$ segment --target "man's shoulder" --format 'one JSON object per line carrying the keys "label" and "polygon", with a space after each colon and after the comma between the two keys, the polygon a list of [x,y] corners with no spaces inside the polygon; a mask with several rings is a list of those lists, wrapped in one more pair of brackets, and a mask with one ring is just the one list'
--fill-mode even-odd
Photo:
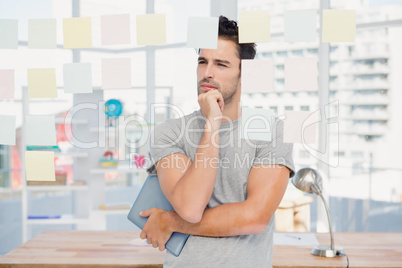
{"label": "man's shoulder", "polygon": [[196,110],[196,111],[178,118],[170,119],[167,120],[163,122],[157,126],[155,128],[156,131],[163,131],[179,129],[183,129],[188,128],[189,123],[190,124],[199,124],[199,121],[203,118],[201,114],[200,110]]}

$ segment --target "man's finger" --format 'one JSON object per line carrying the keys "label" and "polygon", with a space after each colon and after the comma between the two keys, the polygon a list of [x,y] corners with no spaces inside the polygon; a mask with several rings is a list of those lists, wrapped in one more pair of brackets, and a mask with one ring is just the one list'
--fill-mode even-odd
{"label": "man's finger", "polygon": [[147,237],[146,233],[143,231],[140,233],[140,238],[142,239],[146,239]]}
{"label": "man's finger", "polygon": [[223,100],[218,99],[218,101],[217,101],[220,108],[221,112],[223,112],[224,103]]}
{"label": "man's finger", "polygon": [[145,217],[149,217],[151,213],[151,209],[147,210],[140,212],[140,216]]}
{"label": "man's finger", "polygon": [[159,245],[159,249],[160,251],[164,251],[165,250],[165,246],[163,245]]}
{"label": "man's finger", "polygon": [[147,242],[148,244],[152,244],[152,240],[149,238],[147,238]]}

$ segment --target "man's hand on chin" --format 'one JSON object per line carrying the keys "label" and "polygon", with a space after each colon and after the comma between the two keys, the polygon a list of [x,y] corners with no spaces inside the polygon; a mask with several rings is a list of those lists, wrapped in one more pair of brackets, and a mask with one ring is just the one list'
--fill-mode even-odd
{"label": "man's hand on chin", "polygon": [[159,247],[159,250],[162,251],[165,249],[165,245],[169,239],[172,234],[172,232],[169,227],[169,224],[164,216],[167,211],[157,208],[154,208],[140,212],[140,216],[145,217],[149,217],[146,224],[143,229],[140,235],[140,239],[147,239],[147,243],[152,245],[155,248]]}

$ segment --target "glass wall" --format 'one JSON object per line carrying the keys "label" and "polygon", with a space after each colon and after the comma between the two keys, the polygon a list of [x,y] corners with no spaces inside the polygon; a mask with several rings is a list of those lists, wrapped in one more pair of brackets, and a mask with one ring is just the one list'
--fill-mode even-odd
{"label": "glass wall", "polygon": [[[330,44],[330,101],[337,101],[339,116],[339,131],[333,134],[339,136],[339,149],[332,151],[331,158],[339,164],[330,168],[330,177],[329,186],[331,198],[332,217],[336,219],[336,231],[363,231],[374,232],[381,231],[398,232],[402,230],[399,223],[402,219],[402,171],[398,160],[399,150],[402,146],[399,138],[402,133],[401,125],[398,121],[402,111],[398,102],[401,96],[402,81],[397,74],[401,67],[402,27],[399,23],[395,26],[393,22],[402,18],[402,4],[397,1],[331,1],[331,8],[338,9],[357,9],[357,24],[356,39],[354,43]],[[366,27],[367,24],[374,24],[374,27]]]}
{"label": "glass wall", "polygon": [[[329,180],[325,187],[330,199],[331,213],[335,231],[401,231],[402,211],[402,173],[398,155],[402,130],[398,116],[402,114],[402,107],[397,102],[402,99],[402,78],[398,73],[402,68],[402,25],[397,23],[402,17],[402,3],[395,1],[365,0],[332,0],[331,9],[357,9],[357,22],[356,41],[352,43],[330,43],[329,96],[328,103],[331,103],[331,114],[335,116],[338,123],[330,127],[329,152],[330,157]],[[110,90],[102,92],[104,100],[116,98],[124,101],[126,116],[136,114],[145,117],[147,97],[146,90],[148,78],[155,81],[155,103],[170,103],[179,108],[183,115],[198,109],[196,86],[196,51],[186,47],[187,21],[189,16],[210,17],[210,2],[194,0],[154,0],[155,13],[166,14],[167,45],[150,48],[155,55],[154,72],[147,73],[146,64],[150,49],[136,45],[135,14],[146,14],[146,0],[140,1],[123,0],[109,1],[80,0],[79,5],[79,17],[91,17],[93,48],[80,50],[78,61],[92,63],[92,77],[94,89],[99,90],[101,83],[101,60],[107,58],[131,58],[132,89]],[[0,69],[15,69],[15,100],[0,100],[0,114],[17,116],[17,146],[0,146],[0,226],[9,226],[0,230],[0,254],[8,251],[19,244],[22,240],[9,237],[21,237],[21,188],[22,184],[20,147],[23,116],[22,93],[27,84],[27,68],[55,68],[59,90],[57,100],[43,101],[32,101],[29,105],[29,115],[52,114],[63,116],[73,105],[73,95],[63,93],[63,64],[73,62],[72,50],[62,48],[63,41],[62,18],[72,18],[72,0],[42,0],[38,1],[18,0],[2,0],[0,6],[0,19],[19,19],[19,46],[17,50],[0,50]],[[319,10],[319,0],[238,0],[237,11],[269,9],[271,16],[271,42],[257,44],[257,59],[272,59],[274,63],[274,92],[244,94],[243,99],[244,106],[272,109],[280,116],[287,111],[315,111],[319,108],[319,90],[287,91],[284,86],[284,60],[288,58],[311,57],[318,59],[320,41],[301,43],[286,43],[283,36],[284,26],[284,12],[288,10],[308,9]],[[131,14],[131,43],[126,45],[101,46],[100,25],[100,16],[109,14]],[[58,18],[57,49],[27,49],[28,18]],[[120,183],[110,184],[117,187],[107,189],[107,202],[132,202],[133,190],[125,187],[131,185],[129,175]],[[309,167],[317,168],[320,162],[300,144],[294,144],[294,155],[296,168]],[[72,210],[72,194],[63,192],[54,196],[46,194],[46,198],[57,198],[66,211]],[[127,229],[131,227],[120,223],[126,219],[124,214],[108,219],[107,229]],[[156,115],[158,122],[181,115],[160,107]],[[312,231],[316,230],[317,210],[314,202],[312,208]],[[73,173],[71,159],[60,157],[59,166],[68,165]],[[33,195],[38,205],[45,203],[42,192]],[[135,141],[139,137],[134,133],[127,133],[127,138]],[[42,228],[34,227],[33,233],[39,232]],[[291,195],[300,193],[290,188]],[[134,152],[145,154],[144,148]],[[60,137],[61,141],[66,141],[67,137]],[[65,227],[73,230],[73,224]],[[113,174],[105,178],[115,178]],[[311,147],[317,149],[318,144]]]}
{"label": "glass wall", "polygon": [[[402,3],[398,1],[338,1],[331,1],[331,9],[355,9],[357,16],[356,40],[352,43],[330,43],[329,91],[329,98],[327,102],[331,107],[329,111],[333,123],[329,125],[329,159],[328,163],[329,177],[327,182],[324,186],[330,200],[330,207],[334,230],[339,232],[356,231],[401,231],[402,209],[402,170],[398,162],[398,152],[402,147],[398,138],[401,134],[401,125],[397,119],[402,113],[400,106],[397,102],[401,99],[401,79],[396,74],[400,69],[402,40],[401,31]],[[309,0],[300,1],[248,0],[238,0],[238,11],[247,10],[269,9],[271,16],[271,42],[258,45],[257,58],[274,59],[274,92],[263,95],[251,94],[242,99],[250,106],[274,109],[281,116],[286,110],[305,111],[314,111],[319,109],[319,91],[290,92],[284,91],[283,73],[284,69],[283,62],[285,58],[306,57],[318,57],[319,42],[303,43],[288,43],[284,41],[283,33],[284,27],[284,12],[288,10],[309,9],[319,10],[319,1]],[[319,164],[318,160],[300,144],[294,144],[294,158],[297,169],[304,167],[318,168]],[[312,231],[316,230],[317,216],[316,200],[311,206],[312,211],[311,222]],[[292,184],[287,191],[294,194]]]}

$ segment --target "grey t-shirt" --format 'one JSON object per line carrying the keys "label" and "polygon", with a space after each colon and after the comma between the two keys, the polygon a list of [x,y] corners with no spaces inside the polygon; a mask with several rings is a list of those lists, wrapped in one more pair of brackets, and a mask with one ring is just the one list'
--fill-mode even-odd
{"label": "grey t-shirt", "polygon": [[[240,118],[232,122],[221,124],[219,135],[219,165],[214,190],[207,208],[211,208],[222,204],[246,201],[247,195],[247,180],[251,167],[257,164],[278,165],[287,166],[291,171],[291,177],[294,173],[294,168],[292,156],[292,144],[286,144],[282,142],[283,132],[283,122],[277,121],[271,129],[272,134],[272,142],[240,139],[241,120]],[[188,240],[180,255],[176,257],[167,251],[164,267],[272,267],[272,249],[274,225],[273,217],[264,233],[256,235],[243,235],[228,237],[207,237],[191,235]],[[154,164],[162,158],[175,153],[185,154],[193,163],[199,141],[202,135],[205,120],[199,110],[180,118],[168,120],[156,127],[151,137],[150,159],[151,164],[147,171],[151,174],[157,174]]]}

